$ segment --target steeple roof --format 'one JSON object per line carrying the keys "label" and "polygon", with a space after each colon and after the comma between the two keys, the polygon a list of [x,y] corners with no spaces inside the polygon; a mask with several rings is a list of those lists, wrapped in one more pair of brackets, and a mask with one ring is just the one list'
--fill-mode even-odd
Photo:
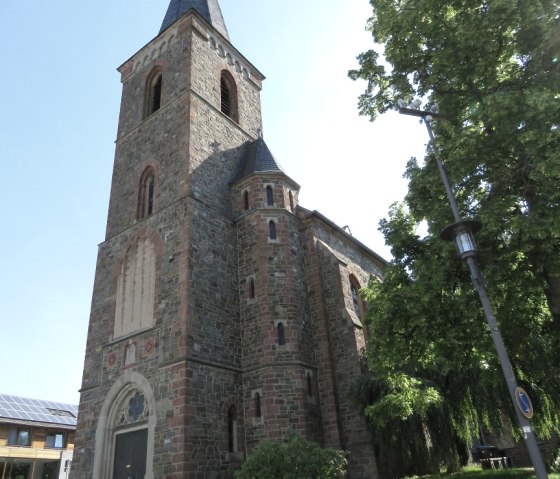
{"label": "steeple roof", "polygon": [[267,145],[261,136],[257,139],[246,143],[245,151],[239,171],[233,182],[239,181],[255,173],[272,172],[278,172],[285,173],[275,159]]}
{"label": "steeple roof", "polygon": [[218,0],[171,0],[160,30],[162,32],[174,23],[182,16],[192,9],[196,10],[202,17],[227,39],[229,40],[227,29],[222,15]]}

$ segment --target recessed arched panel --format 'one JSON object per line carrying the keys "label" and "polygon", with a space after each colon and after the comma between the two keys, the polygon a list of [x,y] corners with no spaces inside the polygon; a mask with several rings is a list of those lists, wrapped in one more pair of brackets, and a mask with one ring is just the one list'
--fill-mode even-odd
{"label": "recessed arched panel", "polygon": [[154,321],[155,282],[156,278],[156,255],[153,241],[148,237],[141,237],[129,247],[122,263],[117,282],[115,317],[113,337],[120,337],[131,334],[136,331],[153,327]]}

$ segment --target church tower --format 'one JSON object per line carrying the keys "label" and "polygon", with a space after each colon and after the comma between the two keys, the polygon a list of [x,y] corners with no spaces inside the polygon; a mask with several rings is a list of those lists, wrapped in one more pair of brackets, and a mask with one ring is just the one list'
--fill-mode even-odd
{"label": "church tower", "polygon": [[375,463],[363,421],[346,395],[352,379],[360,374],[360,351],[364,345],[358,288],[383,270],[383,260],[317,212],[311,212],[298,205],[299,185],[283,172],[262,137],[260,93],[264,76],[231,44],[218,0],[171,0],[159,34],[119,68],[123,88],[105,241],[99,247],[81,393],[72,479],[229,479],[249,452],[264,438],[283,439],[294,433],[329,446],[350,450],[351,478],[376,478]]}

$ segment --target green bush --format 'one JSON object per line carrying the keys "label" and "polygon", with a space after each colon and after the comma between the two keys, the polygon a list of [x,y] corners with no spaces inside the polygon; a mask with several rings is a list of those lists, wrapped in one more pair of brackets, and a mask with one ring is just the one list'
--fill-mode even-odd
{"label": "green bush", "polygon": [[263,440],[248,457],[241,468],[235,474],[235,479],[337,479],[345,477],[347,462],[345,452],[329,448],[324,448],[311,441],[293,436],[286,442],[277,442],[270,440]]}

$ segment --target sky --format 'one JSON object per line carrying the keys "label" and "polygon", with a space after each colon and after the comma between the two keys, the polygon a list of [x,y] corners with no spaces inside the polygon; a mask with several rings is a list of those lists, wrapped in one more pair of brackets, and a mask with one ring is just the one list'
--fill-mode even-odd
{"label": "sky", "polygon": [[[0,115],[0,163],[5,174],[0,193],[3,221],[0,250],[0,393],[78,404],[98,245],[104,238],[121,89],[120,78],[116,68],[157,35],[170,0],[97,0],[93,2],[70,0],[0,0],[0,57],[4,66],[0,79],[3,109]],[[403,199],[407,185],[402,176],[409,157],[422,157],[427,140],[424,128],[414,119],[389,112],[373,123],[358,115],[357,100],[365,85],[349,80],[347,71],[357,67],[356,55],[375,46],[365,27],[372,10],[367,0],[219,0],[233,45],[266,76],[262,93],[265,141],[287,174],[301,185],[300,204],[307,209],[319,211],[341,227],[348,225],[353,235],[380,255],[390,260],[390,252],[377,228],[392,203]]]}

